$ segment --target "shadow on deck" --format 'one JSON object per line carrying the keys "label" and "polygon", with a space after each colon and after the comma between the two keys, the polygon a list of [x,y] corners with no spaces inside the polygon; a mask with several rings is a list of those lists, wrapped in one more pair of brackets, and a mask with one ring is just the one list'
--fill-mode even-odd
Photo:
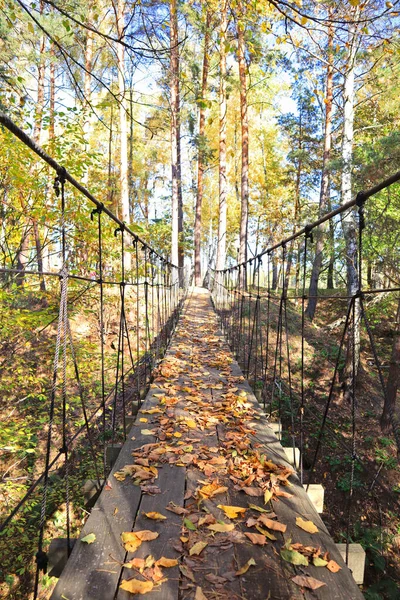
{"label": "shadow on deck", "polygon": [[[187,300],[181,319],[166,356],[155,374],[155,379],[106,485],[81,532],[81,539],[91,533],[96,534],[94,543],[77,542],[52,596],[52,600],[123,600],[131,598],[136,586],[146,592],[146,600],[212,600],[264,600],[268,599],[290,600],[310,598],[356,600],[363,597],[332,539],[287,460],[282,448],[223,339],[207,290],[195,289]],[[304,586],[296,576],[310,576],[322,583],[315,591]],[[315,524],[319,532],[309,533],[296,524],[297,517]],[[122,533],[153,531],[153,534],[125,535],[126,548],[121,539]],[[328,566],[313,566],[314,559],[328,561]],[[152,512],[161,513],[166,519],[154,521]],[[121,584],[132,591],[123,591]]]}

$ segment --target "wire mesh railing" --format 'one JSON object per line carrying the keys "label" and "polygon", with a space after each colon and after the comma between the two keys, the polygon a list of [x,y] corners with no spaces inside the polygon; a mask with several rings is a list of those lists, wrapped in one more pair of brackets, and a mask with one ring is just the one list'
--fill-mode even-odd
{"label": "wire mesh railing", "polygon": [[[154,249],[75,179],[5,115],[0,112],[0,123],[23,143],[13,142],[14,161],[25,152],[18,173],[3,172],[4,201],[0,221],[0,303],[1,307],[0,358],[2,472],[0,476],[1,512],[0,541],[3,575],[10,588],[17,585],[21,597],[39,597],[39,586],[47,584],[48,542],[55,537],[65,537],[69,554],[72,540],[87,512],[81,484],[92,480],[98,491],[105,484],[118,446],[126,437],[134,416],[146,394],[154,370],[162,358],[178,320],[190,277]],[[39,163],[27,154],[27,147],[40,157]]]}
{"label": "wire mesh railing", "polygon": [[341,206],[243,263],[212,273],[210,285],[214,304],[227,339],[244,373],[271,421],[280,421],[283,427],[283,444],[290,448],[302,484],[323,483],[328,500],[326,520],[334,537],[346,540],[346,560],[348,560],[350,541],[360,541],[373,555],[378,546],[387,555],[397,526],[387,518],[394,505],[398,506],[400,434],[399,421],[396,411],[396,394],[399,380],[400,252],[396,211],[400,206],[399,172],[375,187],[361,193],[345,206]]}

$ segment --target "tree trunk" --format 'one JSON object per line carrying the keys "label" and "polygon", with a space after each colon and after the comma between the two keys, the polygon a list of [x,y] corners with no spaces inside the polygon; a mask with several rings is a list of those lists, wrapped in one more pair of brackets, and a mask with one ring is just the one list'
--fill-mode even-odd
{"label": "tree trunk", "polygon": [[[247,259],[248,214],[249,192],[249,132],[248,117],[247,94],[247,81],[246,70],[244,28],[243,19],[245,15],[244,7],[242,1],[239,4],[239,13],[236,24],[238,43],[238,57],[239,69],[240,91],[241,123],[242,150],[241,153],[241,206],[240,229],[239,263],[244,263]],[[243,279],[243,290],[246,286],[246,282]]]}
{"label": "tree trunk", "polygon": [[[182,201],[181,182],[180,151],[180,98],[179,75],[179,61],[177,0],[170,0],[170,68],[171,110],[171,155],[172,177],[172,230],[171,253],[171,263],[181,266],[182,258],[182,254],[180,236],[182,229]],[[182,277],[178,279],[182,284]]]}
{"label": "tree trunk", "polygon": [[227,21],[227,0],[221,0],[220,10],[221,12],[220,35],[220,43],[219,47],[220,55],[220,76],[219,99],[219,210],[218,233],[217,246],[216,269],[221,270],[225,268],[226,254],[226,237],[227,215],[227,186],[226,163],[226,130],[227,122],[226,118],[227,110],[226,87],[226,39],[228,22]]}
{"label": "tree trunk", "polygon": [[[356,35],[353,27],[351,34],[348,61],[344,82],[344,108],[342,152],[341,202],[343,206],[352,199],[352,155],[354,132],[354,114],[355,92],[354,88],[355,76]],[[354,379],[357,375],[360,356],[360,303],[358,298],[355,299],[354,320],[349,330],[346,361],[344,372],[343,390],[345,399],[350,399]],[[353,210],[342,216],[342,225],[346,248],[347,280],[347,292],[349,297],[354,296],[359,287],[357,267],[358,260],[357,253],[357,228]]]}
{"label": "tree trunk", "polygon": [[[128,134],[125,89],[125,50],[123,44],[117,44],[117,57],[118,79],[119,96],[120,106],[119,110],[120,114],[120,200],[121,220],[128,224],[130,219],[128,180]],[[125,4],[124,0],[118,0],[117,9],[117,31],[118,39],[123,39],[125,34]]]}
{"label": "tree trunk", "polygon": [[386,399],[380,421],[381,428],[384,433],[388,433],[391,426],[391,415],[394,417],[396,405],[397,392],[400,385],[400,298],[399,296],[393,339],[391,358],[386,389]]}
{"label": "tree trunk", "polygon": [[[85,152],[87,151],[88,147],[90,129],[91,101],[91,76],[93,57],[93,42],[94,34],[89,28],[86,32],[85,59],[84,88],[84,99],[86,103],[84,111],[84,118],[83,129],[85,144]],[[89,6],[88,17],[88,25],[92,26],[92,6]],[[83,180],[86,185],[88,181],[89,172],[86,169]]]}
{"label": "tree trunk", "polygon": [[208,51],[210,36],[211,12],[207,9],[204,40],[204,46],[201,93],[199,111],[199,136],[198,159],[197,189],[195,215],[194,236],[194,255],[195,285],[200,287],[202,283],[201,274],[201,217],[203,194],[203,178],[205,167],[204,147],[205,141],[205,100],[207,89],[207,85],[209,66],[209,58]]}
{"label": "tree trunk", "polygon": [[[326,82],[325,116],[324,149],[321,180],[319,206],[319,218],[325,214],[329,203],[330,187],[330,177],[329,162],[331,153],[332,139],[332,122],[333,100],[333,37],[334,31],[331,23],[328,30],[328,58]],[[326,224],[322,224],[317,229],[315,233],[316,240],[315,255],[310,280],[308,304],[305,313],[312,321],[314,317],[317,304],[318,283],[322,265],[323,258],[324,240],[326,229]],[[331,9],[328,14],[331,16]]]}

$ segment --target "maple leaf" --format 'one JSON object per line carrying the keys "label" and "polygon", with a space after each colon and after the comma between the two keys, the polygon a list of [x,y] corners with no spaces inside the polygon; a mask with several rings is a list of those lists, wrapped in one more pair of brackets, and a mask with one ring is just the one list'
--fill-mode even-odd
{"label": "maple leaf", "polygon": [[141,581],[137,579],[132,579],[128,580],[124,580],[120,585],[120,588],[133,594],[145,594],[149,592],[153,589],[154,585],[152,581]]}
{"label": "maple leaf", "polygon": [[239,514],[243,516],[246,511],[246,508],[236,506],[222,505],[218,505],[217,504],[218,508],[222,509],[228,518],[233,519],[237,518]]}
{"label": "maple leaf", "polygon": [[298,527],[311,534],[319,532],[318,531],[318,529],[312,521],[306,521],[301,518],[302,517],[297,517],[296,520],[296,524]]}

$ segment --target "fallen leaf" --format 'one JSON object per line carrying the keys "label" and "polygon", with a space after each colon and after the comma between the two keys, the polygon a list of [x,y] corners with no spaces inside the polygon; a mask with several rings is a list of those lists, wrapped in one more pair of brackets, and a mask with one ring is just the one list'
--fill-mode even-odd
{"label": "fallen leaf", "polygon": [[145,417],[143,417],[138,420],[143,423],[147,423],[148,421],[149,420]]}
{"label": "fallen leaf", "polygon": [[245,532],[245,536],[248,537],[253,544],[258,545],[265,545],[267,542],[266,536],[260,534]]}
{"label": "fallen leaf", "polygon": [[301,518],[302,517],[297,517],[296,520],[296,524],[298,527],[311,534],[319,532],[318,531],[318,529],[312,521],[306,521]]}
{"label": "fallen leaf", "polygon": [[333,573],[337,573],[341,568],[335,561],[331,560],[327,563],[326,567],[329,570]]}
{"label": "fallen leaf", "polygon": [[180,515],[189,514],[189,511],[186,509],[175,504],[174,502],[170,501],[169,505],[166,507],[165,508],[170,511],[176,514]]}
{"label": "fallen leaf", "polygon": [[82,542],[89,544],[92,544],[96,539],[96,535],[93,533],[91,533],[85,536],[85,537],[81,539],[81,543]]}
{"label": "fallen leaf", "polygon": [[179,565],[179,568],[181,572],[185,577],[189,579],[194,583],[195,583],[195,579],[192,570],[187,567],[183,565]]}
{"label": "fallen leaf", "polygon": [[217,504],[218,508],[222,509],[228,518],[233,519],[237,518],[239,514],[243,516],[246,511],[246,508],[235,506],[222,505],[218,505]]}
{"label": "fallen leaf", "polygon": [[176,559],[170,559],[165,557],[161,557],[160,559],[156,561],[156,565],[162,567],[169,568],[174,567],[178,565],[178,560]]}
{"label": "fallen leaf", "polygon": [[161,494],[162,492],[160,488],[158,486],[154,485],[141,485],[140,487],[142,492],[146,494],[152,495],[157,494]]}
{"label": "fallen leaf", "polygon": [[230,524],[222,523],[224,524],[219,523],[215,523],[208,526],[207,529],[211,530],[211,531],[224,533],[225,532],[229,532],[233,530],[235,526],[234,524]]}
{"label": "fallen leaf", "polygon": [[154,520],[163,520],[167,519],[167,517],[158,512],[146,512],[148,513],[144,513],[147,518]]}
{"label": "fallen leaf", "polygon": [[190,519],[186,518],[185,518],[183,522],[185,527],[188,529],[192,531],[196,531],[197,528],[196,527]]}
{"label": "fallen leaf", "polygon": [[255,562],[254,558],[250,558],[245,564],[245,565],[238,570],[235,574],[237,576],[239,576],[245,574],[248,570],[250,566],[256,566],[256,562]]}
{"label": "fallen leaf", "polygon": [[144,570],[145,566],[145,560],[142,558],[133,558],[133,559],[123,565],[124,567],[129,568],[133,568],[138,570],[141,572]]}
{"label": "fallen leaf", "polygon": [[207,598],[204,594],[201,587],[196,587],[196,591],[194,600],[207,600]]}
{"label": "fallen leaf", "polygon": [[263,514],[258,518],[258,522],[262,523],[264,525],[268,528],[275,531],[279,531],[283,533],[287,530],[287,525],[279,522],[280,521],[275,521],[267,517],[267,516]]}
{"label": "fallen leaf", "polygon": [[155,539],[159,537],[159,533],[148,530],[144,530],[140,531],[134,532],[137,537],[142,541],[150,541]]}
{"label": "fallen leaf", "polygon": [[264,493],[264,504],[267,504],[271,499],[273,495],[272,491],[268,489],[266,489]]}
{"label": "fallen leaf", "polygon": [[199,541],[193,545],[189,551],[190,556],[197,555],[197,556],[200,555],[200,554],[208,544],[209,543],[205,542]]}
{"label": "fallen leaf", "polygon": [[145,436],[155,435],[156,431],[157,430],[144,429],[142,431],[141,429],[141,434]]}
{"label": "fallen leaf", "polygon": [[310,576],[300,575],[298,575],[294,577],[293,576],[292,581],[298,585],[304,587],[314,590],[326,585],[326,584]]}
{"label": "fallen leaf", "polygon": [[195,429],[197,427],[196,422],[192,419],[185,419],[185,422],[188,427],[192,429]]}
{"label": "fallen leaf", "polygon": [[319,567],[323,567],[327,566],[328,563],[329,562],[319,557],[315,557],[314,556],[313,561],[314,566]]}
{"label": "fallen leaf", "polygon": [[151,581],[141,581],[137,579],[132,579],[128,580],[124,580],[120,585],[120,588],[133,594],[145,594],[149,592],[153,589],[154,585]]}
{"label": "fallen leaf", "polygon": [[292,564],[297,565],[301,565],[308,566],[308,562],[307,558],[297,551],[285,548],[281,550],[281,557],[286,561]]}

